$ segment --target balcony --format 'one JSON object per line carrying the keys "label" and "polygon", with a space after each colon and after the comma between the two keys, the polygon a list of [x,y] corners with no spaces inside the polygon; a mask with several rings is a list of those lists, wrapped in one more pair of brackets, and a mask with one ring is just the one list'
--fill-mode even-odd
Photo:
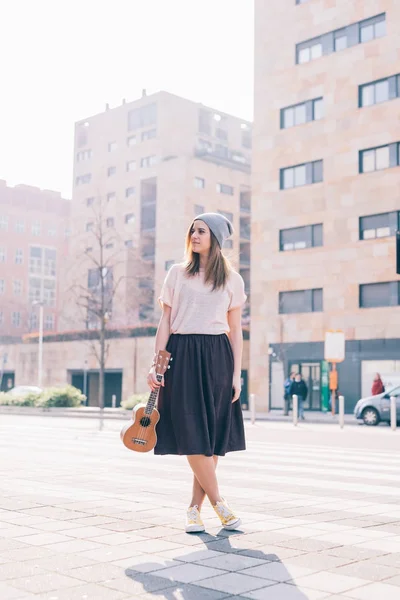
{"label": "balcony", "polygon": [[216,164],[249,173],[251,172],[251,160],[239,152],[230,150],[224,147],[223,150],[215,148],[214,149],[210,143],[210,146],[203,147],[199,145],[194,148],[194,155],[199,158]]}
{"label": "balcony", "polygon": [[240,192],[240,212],[246,214],[250,214],[251,210],[251,193],[250,191]]}
{"label": "balcony", "polygon": [[242,222],[242,220],[241,219],[240,226],[240,239],[242,240],[246,240],[250,241],[251,237],[251,228],[250,223]]}

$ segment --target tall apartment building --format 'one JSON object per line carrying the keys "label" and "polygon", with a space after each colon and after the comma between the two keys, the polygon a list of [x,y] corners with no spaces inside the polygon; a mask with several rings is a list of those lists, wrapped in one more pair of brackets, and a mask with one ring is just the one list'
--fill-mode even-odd
{"label": "tall apartment building", "polygon": [[[241,272],[249,290],[250,278],[250,193],[251,137],[250,123],[165,92],[148,96],[144,92],[142,97],[134,102],[126,103],[76,123],[74,155],[74,185],[72,209],[71,259],[75,262],[67,277],[71,288],[71,276],[91,293],[99,283],[98,270],[99,252],[103,252],[102,264],[108,264],[106,279],[111,290],[118,281],[118,287],[109,299],[109,326],[117,327],[157,322],[159,317],[157,297],[168,268],[183,258],[185,233],[195,215],[205,211],[220,211],[233,221],[236,233],[227,250],[236,266]],[[66,309],[64,328],[96,327],[96,318],[91,318],[90,310],[78,312],[71,303]]]}
{"label": "tall apartment building", "polygon": [[4,341],[38,329],[39,313],[38,303],[44,302],[44,330],[53,330],[57,329],[60,310],[60,270],[67,253],[67,239],[69,224],[70,201],[62,198],[60,193],[24,185],[10,187],[1,179],[0,184],[0,339]]}
{"label": "tall apartment building", "polygon": [[395,232],[400,226],[400,121],[400,53],[398,31],[400,20],[400,4],[395,0],[376,0],[372,2],[337,0],[283,0],[278,3],[255,0],[255,115],[253,145],[252,210],[252,311],[250,379],[260,409],[278,408],[283,406],[283,380],[291,370],[301,371],[311,389],[305,408],[320,410],[325,335],[326,330],[343,330],[346,338],[346,360],[339,365],[339,389],[346,397],[346,410],[350,411],[361,396],[370,395],[373,372],[380,371],[388,385],[400,380],[400,282],[395,269]]}

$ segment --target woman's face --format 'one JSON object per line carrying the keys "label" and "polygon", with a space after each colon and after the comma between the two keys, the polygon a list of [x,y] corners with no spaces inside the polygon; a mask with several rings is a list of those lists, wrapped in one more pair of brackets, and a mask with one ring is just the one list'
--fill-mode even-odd
{"label": "woman's face", "polygon": [[193,224],[191,231],[191,242],[194,253],[204,254],[208,254],[211,247],[211,235],[210,230],[206,223],[200,220],[196,220]]}

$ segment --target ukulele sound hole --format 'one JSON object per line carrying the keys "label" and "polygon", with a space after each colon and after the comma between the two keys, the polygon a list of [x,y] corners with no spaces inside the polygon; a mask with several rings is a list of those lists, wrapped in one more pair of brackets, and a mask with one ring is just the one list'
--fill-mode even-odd
{"label": "ukulele sound hole", "polygon": [[149,417],[148,417],[145,416],[140,419],[140,425],[143,427],[148,427],[150,425],[151,421]]}

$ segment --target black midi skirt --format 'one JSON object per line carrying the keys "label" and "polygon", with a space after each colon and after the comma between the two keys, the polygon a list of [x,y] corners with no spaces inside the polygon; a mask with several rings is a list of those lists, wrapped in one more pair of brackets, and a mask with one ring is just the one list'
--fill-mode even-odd
{"label": "black midi skirt", "polygon": [[200,454],[208,456],[216,455],[223,456],[227,452],[245,450],[245,440],[242,411],[240,401],[232,402],[232,384],[234,365],[233,352],[227,335],[171,334],[166,348],[172,355],[171,368],[165,373],[165,387],[161,387],[158,400],[158,409],[160,413],[160,420],[157,426],[157,443],[154,450],[154,454],[168,454],[189,455]]}

